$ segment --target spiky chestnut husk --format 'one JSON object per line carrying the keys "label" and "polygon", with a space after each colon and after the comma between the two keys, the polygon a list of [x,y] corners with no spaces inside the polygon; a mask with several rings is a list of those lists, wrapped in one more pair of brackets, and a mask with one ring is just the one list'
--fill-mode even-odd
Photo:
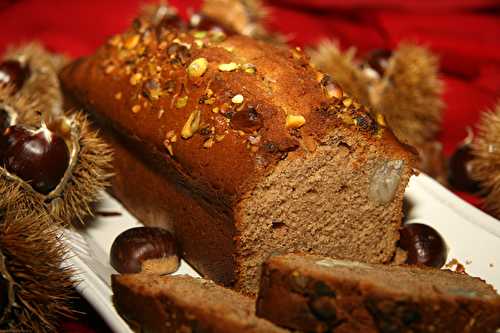
{"label": "spiky chestnut husk", "polygon": [[330,40],[324,40],[318,44],[317,48],[313,49],[308,49],[307,52],[311,59],[311,63],[318,69],[328,74],[350,95],[354,97],[366,106],[370,106],[370,102],[367,88],[371,80],[365,76],[356,63],[355,57],[356,53],[356,49],[352,47],[345,52],[341,51],[336,41]]}
{"label": "spiky chestnut husk", "polygon": [[0,270],[2,274],[2,293],[8,291],[7,302],[3,303],[0,330],[30,332],[57,332],[57,324],[63,318],[74,318],[74,312],[69,305],[75,296],[72,286],[76,281],[72,277],[75,273],[73,269],[65,265],[64,261],[67,255],[67,250],[59,238],[60,233],[55,225],[50,223],[46,215],[38,215],[26,212],[18,211],[7,208],[7,213],[0,217]]}
{"label": "spiky chestnut husk", "polygon": [[437,75],[438,71],[438,62],[436,57],[424,47],[406,43],[401,44],[395,51],[389,60],[387,69],[381,77],[375,78],[358,65],[355,56],[355,50],[351,48],[345,52],[340,51],[336,43],[329,41],[324,41],[318,45],[316,50],[309,51],[312,63],[321,70],[329,74],[343,87],[345,91],[359,100],[376,112],[382,114],[390,127],[399,140],[417,147],[435,138],[441,126],[441,115],[443,104],[441,97],[442,85]]}
{"label": "spiky chestnut husk", "polygon": [[482,115],[477,128],[478,130],[476,137],[472,141],[471,146],[473,158],[471,162],[471,173],[473,178],[479,182],[481,187],[485,193],[484,202],[485,210],[489,212],[496,217],[500,219],[500,101],[496,106],[494,110],[486,111]]}
{"label": "spiky chestnut husk", "polygon": [[386,72],[380,80],[372,84],[370,95],[371,103],[375,109],[385,116],[388,124],[394,131],[395,135],[402,141],[417,147],[422,144],[435,139],[441,127],[441,122],[443,103],[441,98],[442,84],[438,77],[438,58],[425,48],[407,43],[403,43],[396,50],[390,60]]}
{"label": "spiky chestnut husk", "polygon": [[86,216],[92,215],[91,204],[97,200],[100,192],[106,186],[111,175],[111,167],[112,153],[108,145],[103,142],[95,131],[90,128],[90,124],[82,113],[75,113],[67,118],[71,132],[66,141],[70,152],[70,158],[69,165],[61,181],[57,187],[46,195],[36,191],[25,181],[0,166],[0,206],[9,206],[16,210],[37,212],[37,214],[49,216],[53,221],[63,225],[68,225],[73,222],[84,222]]}
{"label": "spiky chestnut husk", "polygon": [[[18,47],[10,47],[5,54],[3,60],[17,60],[24,66],[29,68],[30,74],[26,81],[20,90],[15,92],[15,96],[28,96],[32,99],[37,101],[40,110],[48,110],[48,115],[61,115],[63,99],[57,74],[60,69],[67,63],[66,57],[50,53],[46,49],[38,43],[34,42]],[[25,110],[21,107],[20,110]]]}

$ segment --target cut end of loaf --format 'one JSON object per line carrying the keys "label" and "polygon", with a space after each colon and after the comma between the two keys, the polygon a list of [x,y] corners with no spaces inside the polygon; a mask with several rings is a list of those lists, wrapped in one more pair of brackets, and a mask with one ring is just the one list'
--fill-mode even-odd
{"label": "cut end of loaf", "polygon": [[380,154],[380,149],[368,144],[361,144],[360,138],[339,129],[320,144],[316,151],[303,158],[287,158],[253,190],[252,194],[240,204],[240,223],[237,229],[241,231],[238,239],[239,277],[236,289],[252,295],[256,291],[260,275],[260,266],[270,255],[294,252],[314,253],[340,258],[378,263],[389,262],[395,253],[402,216],[402,198],[405,187],[412,172],[404,158],[395,154]]}

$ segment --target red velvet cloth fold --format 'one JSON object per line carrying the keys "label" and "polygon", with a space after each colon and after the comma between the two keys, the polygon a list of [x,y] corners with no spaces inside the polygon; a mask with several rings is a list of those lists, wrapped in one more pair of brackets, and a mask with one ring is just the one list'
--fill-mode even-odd
{"label": "red velvet cloth fold", "polygon": [[[441,58],[441,76],[445,83],[444,99],[446,104],[441,140],[448,155],[452,153],[455,147],[466,135],[466,127],[475,125],[482,110],[493,107],[500,95],[500,2],[495,0],[298,0],[267,1],[271,14],[268,24],[270,28],[281,32],[290,38],[291,43],[302,46],[312,45],[324,38],[338,39],[342,47],[356,46],[361,55],[374,48],[385,47],[393,48],[403,41],[415,41],[430,47]],[[109,36],[126,28],[138,10],[142,0],[86,0],[36,0],[10,1],[0,0],[0,53],[8,45],[36,39],[41,41],[52,50],[78,56],[91,53]],[[199,9],[200,1],[170,0],[184,16],[188,8]],[[91,323],[87,327],[73,323],[64,326],[68,332],[92,332]],[[102,327],[93,329],[102,332]]]}

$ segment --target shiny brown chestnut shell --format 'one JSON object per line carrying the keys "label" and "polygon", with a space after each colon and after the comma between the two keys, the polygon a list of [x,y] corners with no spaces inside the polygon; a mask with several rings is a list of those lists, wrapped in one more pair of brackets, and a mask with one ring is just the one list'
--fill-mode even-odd
{"label": "shiny brown chestnut shell", "polygon": [[49,130],[45,127],[34,130],[18,125],[10,127],[1,134],[0,141],[0,146],[3,149],[0,155],[2,166],[15,175],[27,182],[38,192],[46,195],[56,188],[61,181],[69,165],[70,157],[70,153],[67,145],[64,139],[56,133]]}
{"label": "shiny brown chestnut shell", "polygon": [[389,65],[389,59],[392,57],[393,53],[390,49],[384,49],[376,49],[372,51],[366,56],[365,60],[365,64],[378,73],[382,77],[385,73]]}
{"label": "shiny brown chestnut shell", "polygon": [[0,133],[2,133],[9,127],[11,122],[9,113],[4,109],[1,106],[0,108]]}
{"label": "shiny brown chestnut shell", "polygon": [[426,224],[416,223],[411,223],[403,226],[403,227],[400,231],[400,238],[399,245],[403,250],[407,251],[407,256],[406,263],[411,264],[424,265],[439,268],[445,264],[447,256],[447,247],[441,235],[434,229]]}
{"label": "shiny brown chestnut shell", "polygon": [[0,63],[0,87],[10,85],[14,87],[13,93],[15,93],[21,89],[25,82],[29,77],[31,73],[29,66],[23,66],[19,61],[15,60],[6,60]]}
{"label": "shiny brown chestnut shell", "polygon": [[232,35],[236,33],[234,30],[220,23],[208,16],[202,13],[198,12],[192,14],[189,19],[189,28],[204,31],[204,30],[209,31],[213,31],[222,32],[227,35]]}
{"label": "shiny brown chestnut shell", "polygon": [[175,239],[171,233],[164,229],[152,227],[135,227],[122,232],[113,242],[110,253],[110,263],[120,274],[146,272],[160,274],[169,274],[174,272],[178,269],[180,262]]}
{"label": "shiny brown chestnut shell", "polygon": [[461,191],[472,193],[478,192],[480,188],[478,182],[472,179],[471,174],[471,166],[470,162],[472,161],[473,157],[471,150],[470,144],[466,143],[458,147],[449,160],[448,167],[448,181],[451,186],[456,190]]}

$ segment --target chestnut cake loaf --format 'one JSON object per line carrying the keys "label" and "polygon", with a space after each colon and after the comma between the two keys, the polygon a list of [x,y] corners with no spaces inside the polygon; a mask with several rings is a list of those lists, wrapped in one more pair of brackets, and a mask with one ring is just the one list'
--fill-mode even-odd
{"label": "chestnut cake loaf", "polygon": [[113,301],[118,312],[129,322],[130,326],[140,332],[169,333],[179,332],[230,333],[285,333],[289,331],[278,327],[264,319],[258,318],[255,314],[255,300],[231,290],[220,286],[211,281],[184,275],[171,276],[140,273],[139,274],[117,275],[112,275]]}
{"label": "chestnut cake loaf", "polygon": [[414,155],[396,140],[379,115],[373,115],[350,97],[329,77],[315,70],[301,50],[278,47],[240,35],[224,35],[218,30],[196,31],[183,28],[176,18],[166,17],[157,24],[140,17],[126,33],[113,37],[92,56],[79,59],[62,70],[61,79],[66,95],[87,110],[115,150],[114,164],[116,175],[113,181],[112,194],[146,225],[167,228],[176,235],[184,258],[204,276],[252,295],[256,292],[262,262],[272,253],[301,251],[371,262],[389,262],[394,255],[402,217],[403,192],[413,171]]}
{"label": "chestnut cake loaf", "polygon": [[288,254],[271,258],[264,264],[257,303],[257,315],[284,327],[305,332],[385,332],[389,333],[420,332],[461,332],[494,333],[500,326],[500,297],[492,287],[480,279],[456,272],[426,267],[372,264],[333,259],[316,255]]}

